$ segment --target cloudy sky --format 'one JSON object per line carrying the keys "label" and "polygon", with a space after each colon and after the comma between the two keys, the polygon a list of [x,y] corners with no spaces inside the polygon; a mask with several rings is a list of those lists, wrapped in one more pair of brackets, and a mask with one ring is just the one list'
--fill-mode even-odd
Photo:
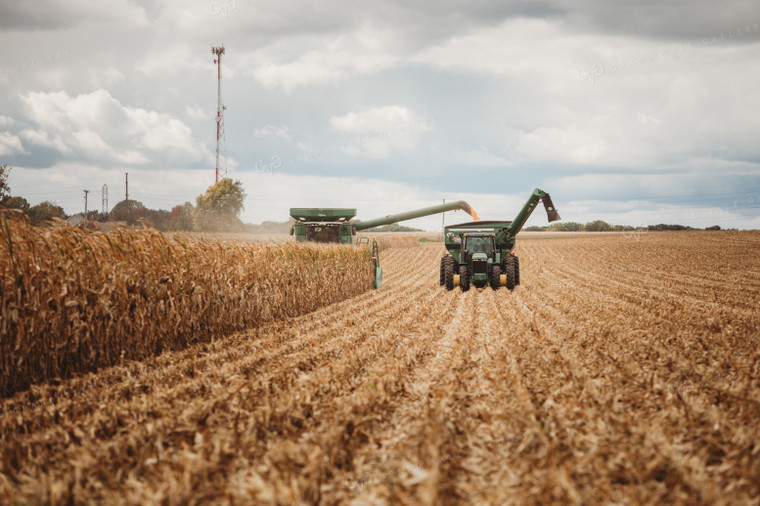
{"label": "cloudy sky", "polygon": [[[364,220],[463,197],[485,218],[511,218],[535,186],[550,192],[565,221],[604,220],[621,225],[676,224],[760,229],[760,3],[752,1],[580,1],[474,0],[467,2],[308,0],[131,0],[107,2],[38,0],[0,4],[0,163],[11,164],[10,189],[33,203],[54,200],[71,214],[84,209],[84,189],[90,190],[88,207],[100,209],[102,185],[108,185],[110,207],[125,197],[124,173],[129,173],[129,197],[163,210],[195,198],[214,182],[215,123],[217,79],[211,46],[225,45],[222,65],[228,175],[243,182],[248,194],[243,221],[285,220],[291,206],[356,207]],[[410,223],[435,230],[441,218],[426,218]],[[545,213],[537,213],[528,224],[546,225]],[[447,214],[447,221],[464,221],[466,216]]]}

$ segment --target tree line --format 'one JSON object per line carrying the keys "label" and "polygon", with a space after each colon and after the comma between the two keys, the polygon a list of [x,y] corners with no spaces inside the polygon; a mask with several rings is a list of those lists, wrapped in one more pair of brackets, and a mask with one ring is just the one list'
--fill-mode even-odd
{"label": "tree line", "polygon": [[[197,196],[195,206],[190,201],[174,206],[171,211],[150,209],[138,200],[121,200],[109,212],[89,211],[84,217],[86,221],[107,222],[124,222],[129,225],[145,224],[162,231],[213,231],[236,232],[244,231],[246,227],[239,218],[244,206],[246,194],[240,181],[225,178],[208,188],[205,193]],[[45,201],[33,206],[23,196],[13,195],[7,181],[11,168],[7,165],[0,165],[0,208],[20,210],[27,215],[32,225],[41,226],[56,219],[68,219],[67,215],[62,207],[51,201]]]}
{"label": "tree line", "polygon": [[[668,231],[697,230],[694,228],[686,225],[668,224],[661,224],[635,227],[624,225],[613,225],[601,220],[595,220],[584,224],[575,222],[566,222],[556,223],[546,226],[530,226],[525,228],[526,231],[577,232],[619,232],[632,231],[644,229],[650,231]],[[705,230],[721,230],[720,226],[717,225],[705,228]]]}

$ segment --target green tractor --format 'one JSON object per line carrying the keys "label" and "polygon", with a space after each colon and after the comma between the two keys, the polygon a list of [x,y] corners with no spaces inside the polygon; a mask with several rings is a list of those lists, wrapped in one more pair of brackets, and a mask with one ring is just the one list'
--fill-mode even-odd
{"label": "green tractor", "polygon": [[513,221],[478,221],[446,226],[444,230],[446,248],[448,253],[441,258],[440,267],[440,285],[445,286],[447,290],[453,290],[457,285],[465,292],[473,285],[479,289],[489,285],[495,290],[505,285],[509,290],[520,284],[519,258],[513,254],[516,236],[532,213],[539,201],[543,202],[549,222],[560,220],[559,214],[554,206],[549,194],[536,188],[526,203]]}

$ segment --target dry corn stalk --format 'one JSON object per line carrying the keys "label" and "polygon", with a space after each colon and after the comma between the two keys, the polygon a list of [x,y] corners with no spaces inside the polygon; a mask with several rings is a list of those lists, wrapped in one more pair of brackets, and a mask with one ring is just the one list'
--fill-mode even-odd
{"label": "dry corn stalk", "polygon": [[259,245],[225,244],[179,238],[168,239],[155,230],[117,229],[113,234],[89,233],[73,227],[33,228],[20,213],[2,213],[0,251],[0,396],[8,396],[38,381],[113,364],[123,359],[138,359],[265,322],[303,314],[370,289],[372,281],[368,249],[342,246],[316,246],[291,243]]}

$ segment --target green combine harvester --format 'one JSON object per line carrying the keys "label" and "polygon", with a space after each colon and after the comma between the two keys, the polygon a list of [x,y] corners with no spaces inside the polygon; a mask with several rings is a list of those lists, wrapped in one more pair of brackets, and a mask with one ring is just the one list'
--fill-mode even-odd
{"label": "green combine harvester", "polygon": [[494,291],[504,285],[510,290],[520,283],[519,259],[513,252],[517,235],[540,201],[544,204],[549,222],[553,222],[561,219],[548,193],[536,188],[526,203],[513,221],[478,221],[446,226],[444,230],[446,250],[449,252],[440,259],[440,285],[444,285],[448,291],[458,286],[465,292],[473,285],[478,288],[482,288],[489,284]]}
{"label": "green combine harvester", "polygon": [[[325,243],[353,244],[357,231],[366,230],[376,227],[454,210],[463,210],[478,220],[477,215],[468,203],[462,200],[387,216],[381,218],[360,222],[350,222],[356,215],[356,208],[290,208],[290,215],[295,221],[290,231],[290,235],[294,235],[297,242],[305,242],[309,241]],[[382,277],[382,270],[379,264],[379,251],[376,240],[372,243],[372,266],[375,288],[380,288]],[[369,238],[360,238],[356,245],[369,244]]]}
{"label": "green combine harvester", "polygon": [[453,202],[386,216],[381,218],[359,222],[350,222],[357,214],[356,208],[290,208],[290,215],[295,221],[290,233],[295,236],[297,242],[305,242],[309,241],[331,243],[353,244],[353,239],[357,231],[365,230],[381,226],[454,210],[463,210],[477,219],[477,216],[467,202],[461,200]]}

